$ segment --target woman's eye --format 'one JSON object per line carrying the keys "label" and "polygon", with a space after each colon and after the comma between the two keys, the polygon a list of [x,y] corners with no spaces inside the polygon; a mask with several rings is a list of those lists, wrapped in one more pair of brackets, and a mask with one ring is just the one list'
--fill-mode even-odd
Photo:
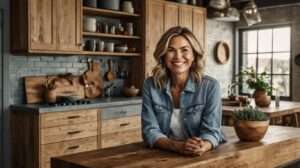
{"label": "woman's eye", "polygon": [[188,52],[190,50],[187,48],[182,49],[183,52]]}

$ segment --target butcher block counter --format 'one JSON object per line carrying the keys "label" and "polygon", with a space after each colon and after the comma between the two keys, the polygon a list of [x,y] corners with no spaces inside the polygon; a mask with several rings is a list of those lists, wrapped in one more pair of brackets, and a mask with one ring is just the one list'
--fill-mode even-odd
{"label": "butcher block counter", "polygon": [[227,138],[228,142],[219,146],[218,148],[203,155],[204,156],[190,157],[184,156],[174,153],[157,149],[150,149],[146,147],[141,143],[130,144],[128,145],[104,149],[87,152],[66,156],[54,158],[51,159],[52,168],[142,168],[196,168],[200,167],[219,168],[246,167],[267,168],[271,168],[288,164],[299,159],[300,159],[300,129],[296,128],[279,126],[270,126],[267,133],[262,142],[239,142],[232,127],[224,127],[223,130]]}

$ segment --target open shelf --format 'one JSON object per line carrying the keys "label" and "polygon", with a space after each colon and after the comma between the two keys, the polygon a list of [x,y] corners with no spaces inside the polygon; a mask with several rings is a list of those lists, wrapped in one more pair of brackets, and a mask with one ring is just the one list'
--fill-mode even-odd
{"label": "open shelf", "polygon": [[136,36],[122,35],[115,34],[101,33],[87,32],[83,32],[83,36],[94,37],[99,37],[114,38],[133,39],[141,39],[141,37],[140,36]]}
{"label": "open shelf", "polygon": [[130,53],[114,52],[104,52],[94,51],[96,52],[92,51],[82,51],[82,54],[89,55],[96,55],[111,56],[119,56],[132,57],[141,56],[141,53]]}
{"label": "open shelf", "polygon": [[100,15],[110,17],[140,17],[140,15],[139,14],[123,12],[124,11],[120,11],[105,9],[96,8],[88,7],[83,7],[83,13],[89,15]]}

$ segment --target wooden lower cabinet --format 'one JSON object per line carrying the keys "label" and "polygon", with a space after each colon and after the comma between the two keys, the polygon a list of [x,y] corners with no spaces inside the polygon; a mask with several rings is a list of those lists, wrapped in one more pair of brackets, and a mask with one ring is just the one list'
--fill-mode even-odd
{"label": "wooden lower cabinet", "polygon": [[59,156],[76,153],[87,151],[96,150],[97,148],[97,136],[93,136],[95,137],[91,137],[79,139],[63,142],[41,145],[41,160],[42,168],[50,167],[50,158],[55,156]]}
{"label": "wooden lower cabinet", "polygon": [[101,138],[99,138],[99,142],[100,148],[104,148],[122,145],[142,141],[141,132],[140,116],[133,116],[131,117],[127,117],[116,119],[106,120],[102,120],[101,124],[100,135],[101,133]]}
{"label": "wooden lower cabinet", "polygon": [[12,111],[11,120],[12,160],[12,168],[51,168],[50,163],[51,157],[60,156],[110,147],[141,141],[141,130],[140,117],[141,105],[125,105],[123,106],[112,107],[100,109],[74,110],[70,111],[42,113],[18,111]]}

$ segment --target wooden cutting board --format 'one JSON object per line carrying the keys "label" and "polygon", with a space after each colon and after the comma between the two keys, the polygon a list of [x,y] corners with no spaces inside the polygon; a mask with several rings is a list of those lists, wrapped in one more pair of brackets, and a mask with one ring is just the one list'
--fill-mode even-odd
{"label": "wooden cutting board", "polygon": [[85,97],[90,98],[94,98],[99,97],[102,95],[103,91],[103,83],[101,75],[100,63],[98,62],[92,61],[94,62],[89,62],[89,67],[87,71],[85,71],[82,77],[83,77],[84,89],[85,93]]}
{"label": "wooden cutting board", "polygon": [[[52,76],[32,76],[24,77],[25,83],[26,102],[27,103],[38,103],[45,102],[45,96],[47,89],[46,90],[47,79],[49,83],[50,82],[59,76],[54,75]],[[76,95],[79,95],[79,98],[84,98],[84,87],[80,82],[80,77],[78,76],[74,76],[76,84],[78,87],[78,89],[76,91]]]}

